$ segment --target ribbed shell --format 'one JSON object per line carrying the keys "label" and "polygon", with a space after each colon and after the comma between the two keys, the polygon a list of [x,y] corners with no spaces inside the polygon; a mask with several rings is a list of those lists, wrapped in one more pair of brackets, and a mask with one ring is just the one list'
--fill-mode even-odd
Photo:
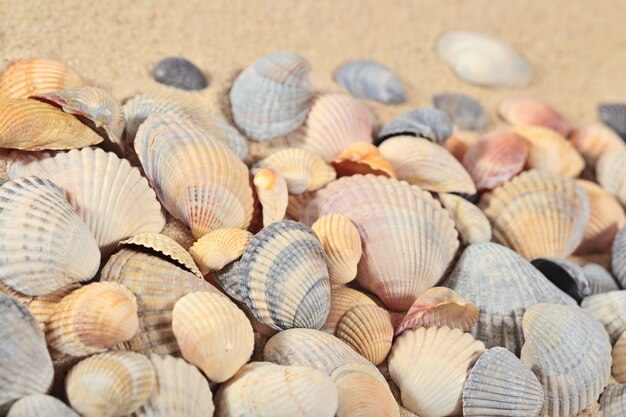
{"label": "ribbed shell", "polygon": [[481,242],[490,242],[492,236],[490,223],[481,210],[475,205],[461,197],[451,194],[444,194],[439,194],[439,198],[443,206],[448,212],[453,220],[461,241],[465,245]]}
{"label": "ribbed shell", "polygon": [[489,124],[489,120],[481,104],[476,100],[464,94],[458,93],[441,93],[432,97],[433,104],[437,109],[442,111],[447,114],[452,121],[454,125],[463,130],[478,131],[485,129]]}
{"label": "ribbed shell", "polygon": [[199,68],[190,61],[181,57],[169,57],[161,60],[156,64],[152,71],[152,75],[155,80],[162,84],[188,91],[201,90],[207,87],[208,83],[206,78]]}
{"label": "ribbed shell", "polygon": [[370,174],[379,175],[396,178],[396,174],[391,164],[382,154],[379,148],[367,142],[355,142],[348,147],[335,158],[331,161],[331,165],[335,170],[338,177],[347,176],[357,174]]}
{"label": "ribbed shell", "polygon": [[27,305],[29,310],[38,323],[41,330],[45,333],[48,322],[57,304],[61,302],[62,299],[73,291],[81,287],[81,284],[71,284],[68,286],[46,295],[34,297]]}
{"label": "ribbed shell", "polygon": [[583,298],[591,295],[590,285],[582,268],[572,261],[560,258],[534,258],[531,262],[546,278],[564,292],[580,303]]}
{"label": "ribbed shell", "polygon": [[378,134],[375,144],[379,144],[388,139],[395,136],[413,136],[426,139],[435,143],[442,144],[453,134],[452,120],[442,111],[432,108],[425,108],[410,111],[402,114],[385,125]]}
{"label": "ribbed shell", "polygon": [[232,262],[219,270],[213,271],[213,279],[221,289],[225,291],[229,296],[238,301],[245,303],[241,295],[241,290],[240,286],[243,279],[241,267],[241,258]]}
{"label": "ribbed shell", "polygon": [[602,326],[587,313],[577,307],[551,304],[537,304],[527,309],[523,319],[523,330],[526,341],[521,352],[521,360],[533,371],[544,388],[544,400],[543,413],[551,417],[566,417],[574,415],[596,401],[609,381],[611,362],[611,346]]}
{"label": "ribbed shell", "polygon": [[42,58],[32,58],[18,61],[9,66],[0,77],[0,96],[5,96],[11,98],[26,98],[32,95],[45,93],[62,90],[68,88],[81,86],[83,82],[81,78],[75,71],[65,64],[55,60]]}
{"label": "ribbed shell", "polygon": [[623,138],[626,138],[626,103],[621,103],[603,103],[598,106],[598,115],[601,120]]}
{"label": "ribbed shell", "polygon": [[620,384],[609,384],[605,389],[600,399],[600,407],[603,417],[622,417],[626,416],[626,385]]}
{"label": "ribbed shell", "polygon": [[604,326],[610,338],[611,344],[615,344],[618,339],[626,330],[626,290],[620,291],[613,291],[606,293],[589,296],[582,301],[581,307],[585,310],[596,320]]}
{"label": "ribbed shell", "polygon": [[622,206],[626,207],[626,180],[623,179],[626,178],[626,149],[606,153],[600,157],[596,166],[596,178],[601,187],[605,189],[610,194],[618,199]]}
{"label": "ribbed shell", "polygon": [[34,394],[23,397],[12,405],[7,417],[80,417],[76,412],[59,400],[51,396],[40,394]]}
{"label": "ribbed shell", "polygon": [[599,158],[604,154],[608,152],[615,151],[626,150],[626,146],[623,141],[614,131],[602,124],[596,122],[576,129],[570,134],[569,139],[572,144],[584,159],[587,165],[594,168]]}
{"label": "ribbed shell", "polygon": [[622,332],[621,337],[620,335],[613,347],[612,352],[612,373],[615,379],[620,383],[626,383],[626,332]]}
{"label": "ribbed shell", "polygon": [[233,228],[222,228],[208,233],[200,238],[190,247],[189,252],[198,265],[203,274],[207,274],[208,272],[222,269],[224,266],[241,257],[246,247],[254,235],[245,230]]}
{"label": "ribbed shell", "polygon": [[253,181],[258,199],[262,208],[263,226],[267,226],[272,223],[283,220],[285,217],[289,200],[289,194],[287,184],[283,176],[270,168],[262,168],[255,173]]}
{"label": "ribbed shell", "polygon": [[521,126],[528,125],[545,127],[565,136],[569,133],[570,127],[567,121],[562,114],[549,104],[539,99],[528,96],[512,96],[502,101],[498,106],[498,113],[503,120],[514,126]]}
{"label": "ribbed shell", "polygon": [[378,101],[384,103],[398,104],[406,102],[406,96],[402,82],[396,73],[390,68],[377,62],[369,60],[362,59],[347,62],[341,65],[334,73],[334,80],[340,85],[350,92],[353,96]]}
{"label": "ribbed shell", "polygon": [[626,287],[626,226],[623,226],[615,236],[611,250],[611,267],[613,275],[621,286],[622,287]]}
{"label": "ribbed shell", "polygon": [[359,305],[350,309],[342,318],[339,322],[337,327],[336,334],[338,338],[346,343],[371,362],[376,365],[381,364],[386,358],[392,346],[393,332],[393,328],[389,314],[386,310],[374,305]]}
{"label": "ribbed shell", "polygon": [[325,254],[331,284],[336,285],[345,284],[353,280],[356,276],[357,268],[362,252],[360,235],[357,229],[351,221],[341,214],[330,214],[321,217],[312,225],[312,229],[318,237],[320,241]]}
{"label": "ribbed shell", "polygon": [[334,286],[331,290],[331,294],[330,311],[325,323],[320,330],[328,333],[334,335],[337,327],[340,321],[347,312],[358,305],[376,305],[372,299],[360,291],[347,287]]}
{"label": "ribbed shell", "polygon": [[619,290],[618,284],[610,273],[601,265],[593,263],[590,263],[583,266],[582,268],[590,288],[590,295],[598,294],[613,291]]}

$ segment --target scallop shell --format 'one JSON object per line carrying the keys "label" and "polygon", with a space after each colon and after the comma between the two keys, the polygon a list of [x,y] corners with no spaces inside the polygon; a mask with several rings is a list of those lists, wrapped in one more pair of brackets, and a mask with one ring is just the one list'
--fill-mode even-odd
{"label": "scallop shell", "polygon": [[248,231],[234,228],[224,228],[210,232],[203,236],[192,245],[189,251],[194,260],[198,263],[203,274],[207,274],[208,272],[222,269],[224,266],[241,257],[246,247],[254,235]]}
{"label": "scallop shell", "polygon": [[626,414],[626,385],[620,384],[609,384],[605,389],[600,399],[600,408],[603,417],[624,417]]}
{"label": "scallop shell", "polygon": [[263,226],[267,226],[272,223],[280,221],[284,219],[286,214],[289,196],[287,184],[282,175],[269,168],[261,168],[254,176],[253,181],[258,198],[262,208],[263,222]]}
{"label": "scallop shell", "polygon": [[532,371],[513,354],[502,347],[494,347],[486,351],[477,361],[470,373],[463,391],[463,417],[499,416],[506,417],[534,417],[538,416],[542,408],[544,397],[543,388]]}
{"label": "scallop shell", "polygon": [[615,151],[626,150],[626,146],[623,141],[614,131],[602,124],[598,123],[593,123],[576,129],[570,134],[569,139],[572,144],[584,159],[587,165],[594,168],[599,158],[605,153]]}
{"label": "scallop shell", "polygon": [[340,320],[337,327],[336,334],[339,339],[345,342],[361,355],[371,362],[375,365],[380,365],[386,358],[392,346],[393,332],[393,328],[389,314],[386,310],[377,306],[365,304],[366,305],[358,305],[350,309]]}
{"label": "scallop shell", "polygon": [[615,344],[618,339],[626,330],[626,291],[613,291],[606,293],[598,294],[586,297],[582,302],[581,307],[585,310],[596,320],[604,326],[610,338],[611,344]]}
{"label": "scallop shell", "polygon": [[512,96],[500,102],[498,106],[498,113],[503,120],[514,126],[522,126],[526,125],[541,126],[552,130],[566,137],[570,130],[570,126],[562,114],[549,104],[539,99],[528,96]]}
{"label": "scallop shell", "polygon": [[23,397],[15,403],[14,403],[6,417],[31,417],[35,416],[40,417],[80,417],[76,412],[59,400],[51,396],[40,394],[35,394]]}
{"label": "scallop shell", "polygon": [[331,296],[330,311],[325,323],[320,329],[321,330],[330,334],[334,335],[336,331],[338,324],[345,314],[353,308],[360,305],[370,305],[375,306],[376,304],[372,299],[360,291],[347,287],[342,287],[336,286],[331,289]]}
{"label": "scallop shell", "polygon": [[207,87],[208,83],[206,78],[199,68],[190,61],[181,57],[169,57],[161,60],[156,64],[152,71],[153,78],[159,83],[176,88],[189,91],[201,90]]}
{"label": "scallop shell", "polygon": [[478,207],[461,197],[451,194],[439,194],[439,199],[452,218],[461,240],[464,245],[481,242],[489,242],[491,239],[491,226],[488,220]]}
{"label": "scallop shell", "polygon": [[306,202],[302,212],[302,220],[308,225],[323,215],[334,213],[343,214],[356,226],[361,237],[363,253],[358,268],[357,281],[363,288],[376,294],[387,307],[395,311],[407,310],[419,294],[437,283],[451,262],[458,247],[457,233],[453,223],[445,209],[427,193],[418,187],[384,177],[355,175],[337,180],[318,192],[314,198]]}
{"label": "scallop shell", "polygon": [[574,263],[565,259],[555,258],[535,258],[531,263],[551,282],[564,292],[580,303],[583,299],[591,294],[590,285],[581,267]]}
{"label": "scallop shell", "polygon": [[0,78],[0,96],[4,96],[10,98],[26,98],[32,95],[46,93],[84,85],[80,76],[68,66],[58,61],[44,58],[34,58],[21,60],[14,63],[6,69]]}
{"label": "scallop shell", "polygon": [[337,173],[337,177],[347,176],[355,174],[368,174],[381,175],[393,178],[397,178],[392,165],[385,158],[377,147],[368,142],[355,142],[345,149],[341,154],[331,161],[331,164]]}
{"label": "scallop shell", "polygon": [[38,323],[41,330],[45,333],[47,325],[56,305],[60,303],[62,299],[73,291],[81,287],[81,284],[70,284],[69,286],[65,287],[46,295],[34,297],[27,305],[29,310]]}
{"label": "scallop shell", "polygon": [[603,189],[616,198],[621,203],[623,207],[626,207],[626,181],[623,180],[626,178],[626,150],[619,150],[621,151],[608,152],[600,157],[596,166],[596,177],[598,182]]}
{"label": "scallop shell", "polygon": [[[397,136],[383,142],[379,148],[381,153],[391,164],[398,178],[419,186],[425,190],[439,192],[456,192],[468,194],[476,194],[476,188],[471,177],[461,164],[443,147],[425,140],[416,139],[406,136]],[[445,171],[442,167],[446,167]]]}
{"label": "scallop shell", "polygon": [[590,263],[583,266],[582,268],[590,287],[590,295],[598,294],[613,291],[620,290],[613,276],[602,266],[594,263]]}
{"label": "scallop shell", "polygon": [[611,255],[611,268],[614,276],[620,285],[622,287],[626,287],[626,226],[623,226],[616,235],[612,244]]}
{"label": "scallop shell", "polygon": [[626,332],[623,332],[614,345],[612,351],[612,373],[616,380],[620,383],[626,383]]}
{"label": "scallop shell", "polygon": [[383,103],[396,104],[407,102],[403,84],[397,74],[390,68],[377,62],[369,60],[355,60],[344,63],[335,71],[334,80],[356,97],[378,101]]}
{"label": "scallop shell", "polygon": [[505,244],[515,250],[527,259],[543,257],[563,258],[573,253],[582,240],[589,217],[589,204],[585,191],[574,181],[559,174],[544,171],[530,170],[519,175],[509,182],[504,184],[482,198],[479,205],[492,224],[494,241]]}
{"label": "scallop shell", "polygon": [[626,138],[626,104],[622,103],[603,103],[598,106],[598,115],[601,120],[623,138]]}
{"label": "scallop shell", "polygon": [[523,330],[526,341],[521,351],[521,360],[533,371],[544,388],[544,398],[543,413],[551,417],[564,417],[574,415],[596,401],[609,381],[611,362],[611,347],[608,339],[600,324],[595,321],[590,315],[577,307],[551,304],[536,304],[527,310],[523,318]]}
{"label": "scallop shell", "polygon": [[231,109],[234,121],[238,128],[247,136],[253,140],[263,141],[287,134],[299,127],[304,121],[310,109],[313,95],[313,87],[310,80],[311,65],[306,59],[297,54],[290,52],[278,52],[265,55],[238,75],[233,84],[229,94]]}
{"label": "scallop shell", "polygon": [[533,77],[533,69],[511,46],[497,39],[478,32],[464,31],[449,31],[439,37],[436,43],[435,50],[441,59],[449,65],[459,78],[470,83],[494,87],[519,87],[527,85]]}
{"label": "scallop shell", "polygon": [[199,238],[210,231],[225,227],[247,228],[252,220],[253,202],[252,191],[250,187],[247,167],[226,147],[189,121],[172,115],[156,115],[148,117],[138,130],[134,146],[146,175],[167,211],[190,228],[195,238]]}
{"label": "scallop shell", "polygon": [[484,130],[489,124],[489,120],[481,104],[476,100],[464,94],[458,93],[441,93],[432,97],[432,101],[434,106],[448,115],[448,116],[457,127],[464,130],[477,131]]}
{"label": "scallop shell", "polygon": [[443,112],[433,108],[425,108],[410,111],[399,116],[388,123],[381,129],[375,142],[378,145],[391,137],[400,136],[413,136],[426,139],[435,143],[442,144],[453,134],[452,120]]}
{"label": "scallop shell", "polygon": [[80,150],[73,150],[67,153],[59,153],[53,156],[45,156],[41,159],[17,160],[9,163],[9,174],[12,179],[32,175],[51,180],[67,193],[68,200],[81,217],[96,238],[103,256],[107,256],[114,250],[119,241],[143,232],[159,232],[165,226],[165,218],[161,212],[161,208],[152,190],[137,168],[131,167],[127,160],[121,159],[114,154],[95,148],[87,148]]}
{"label": "scallop shell", "polygon": [[217,411],[215,417],[230,417],[247,416],[251,417],[274,416],[334,417],[337,409],[338,396],[336,387],[332,380],[323,372],[312,368],[297,366],[282,366],[265,362],[254,362],[244,366],[234,377],[221,386],[216,396]]}
{"label": "scallop shell", "polygon": [[487,347],[502,346],[518,355],[524,341],[522,331],[522,316],[529,307],[537,303],[546,302],[570,305],[576,305],[575,301],[557,288],[527,261],[514,251],[494,243],[477,243],[467,247],[450,275],[444,284],[457,292],[462,296],[476,304],[479,308],[478,320],[470,330],[473,336],[484,342]]}
{"label": "scallop shell", "polygon": [[72,368],[66,378],[65,385],[68,399],[72,407],[84,417],[119,417],[132,413],[147,402],[157,386],[155,369],[147,358],[140,354],[132,352],[105,352],[85,359]]}
{"label": "scallop shell", "polygon": [[430,327],[416,329],[406,333],[396,340],[389,356],[389,370],[391,377],[401,391],[402,405],[417,414],[432,417],[440,417],[461,414],[463,386],[471,368],[485,350],[483,343],[474,339],[471,335],[464,333],[459,329],[451,329],[447,327]]}

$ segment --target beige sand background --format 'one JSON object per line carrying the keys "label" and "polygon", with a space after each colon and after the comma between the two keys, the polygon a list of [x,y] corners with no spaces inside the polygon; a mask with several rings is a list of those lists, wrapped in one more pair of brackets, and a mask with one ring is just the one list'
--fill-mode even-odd
{"label": "beige sand background", "polygon": [[[210,78],[210,88],[195,95],[208,106],[217,106],[235,73],[265,53],[280,50],[293,50],[305,56],[313,65],[312,81],[319,90],[341,90],[332,80],[333,70],[345,60],[359,58],[375,59],[395,69],[406,85],[408,103],[398,106],[367,103],[383,123],[416,106],[428,106],[432,94],[444,91],[461,91],[477,98],[490,110],[506,95],[522,92],[536,94],[553,103],[576,125],[595,119],[597,102],[609,100],[626,100],[626,1],[615,0],[437,1],[228,1],[60,1],[0,0],[0,71],[16,59],[43,56],[65,61],[93,84],[109,89],[121,100],[138,92],[162,88],[151,79],[149,72],[158,59],[181,54],[196,63]],[[531,85],[524,89],[491,89],[472,86],[457,79],[451,71],[433,52],[434,41],[442,32],[452,29],[478,30],[509,42],[534,66],[536,74]]]}

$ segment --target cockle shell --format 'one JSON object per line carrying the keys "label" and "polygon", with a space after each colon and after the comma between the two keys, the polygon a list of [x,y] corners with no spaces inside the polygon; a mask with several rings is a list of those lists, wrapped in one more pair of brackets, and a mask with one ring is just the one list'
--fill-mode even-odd
{"label": "cockle shell", "polygon": [[235,300],[245,304],[245,302],[241,294],[241,282],[243,279],[243,273],[241,269],[241,258],[232,262],[221,269],[213,271],[212,275],[213,279],[225,293]]}
{"label": "cockle shell", "polygon": [[617,198],[624,208],[626,205],[626,180],[623,179],[626,178],[626,149],[618,151],[608,152],[600,157],[596,165],[596,178],[601,187],[610,194]]}
{"label": "cockle shell", "polygon": [[436,43],[435,50],[439,57],[449,65],[459,78],[471,83],[493,87],[518,87],[526,85],[530,82],[533,76],[532,67],[509,45],[497,39],[481,33],[468,31],[450,31],[440,36]]}
{"label": "cockle shell", "polygon": [[68,66],[58,61],[44,58],[32,58],[18,61],[9,66],[0,77],[0,96],[4,96],[10,98],[26,98],[34,94],[39,94],[62,90],[83,85],[81,77],[72,69]]}
{"label": "cockle shell", "polygon": [[619,290],[617,283],[611,274],[602,266],[594,263],[587,263],[582,268],[590,287],[590,295]]}
{"label": "cockle shell", "polygon": [[598,106],[598,115],[601,120],[623,138],[626,138],[626,103],[603,103]]}
{"label": "cockle shell", "polygon": [[543,171],[532,170],[523,173],[497,188],[491,193],[483,196],[479,205],[492,224],[494,241],[507,245],[528,259],[543,257],[563,258],[573,253],[582,240],[589,217],[589,203],[585,191],[573,180],[560,174]]}
{"label": "cockle shell", "polygon": [[406,97],[403,84],[397,74],[391,69],[384,65],[374,61],[361,59],[347,62],[343,64],[335,71],[334,80],[339,84],[350,92],[354,97],[369,99],[385,103],[397,104],[406,102]]}
{"label": "cockle shell", "polygon": [[485,129],[489,125],[489,120],[481,104],[474,99],[464,94],[458,93],[441,93],[432,97],[432,101],[435,108],[442,111],[447,114],[452,121],[454,125],[463,130],[478,131]]}
{"label": "cockle shell", "polygon": [[626,414],[626,385],[622,384],[609,384],[605,389],[600,399],[600,407],[603,417],[624,417]]}
{"label": "cockle shell", "polygon": [[30,295],[42,295],[50,293],[73,283],[89,280],[96,274],[100,263],[100,254],[97,243],[83,221],[66,200],[65,192],[51,181],[34,177],[25,177],[4,183],[0,188],[0,227],[2,231],[0,242],[0,279],[3,283],[20,292]]}
{"label": "cockle shell", "polygon": [[539,415],[543,404],[544,396],[543,388],[532,371],[513,354],[502,347],[494,347],[486,351],[477,361],[470,373],[463,391],[463,417],[501,416],[506,417],[535,417]]}
{"label": "cockle shell", "polygon": [[491,226],[488,220],[478,207],[461,197],[451,194],[441,193],[439,196],[440,201],[452,218],[462,243],[467,246],[472,243],[487,242],[491,240]]}
{"label": "cockle shell", "polygon": [[523,331],[526,341],[521,351],[521,360],[534,372],[544,389],[544,398],[543,413],[551,417],[565,417],[574,415],[597,400],[610,378],[611,358],[611,346],[602,326],[587,313],[577,307],[552,304],[536,304],[525,311],[523,319]]}
{"label": "cockle shell", "polygon": [[199,68],[190,61],[181,57],[169,57],[161,60],[156,64],[152,71],[153,78],[159,83],[176,88],[189,91],[197,90],[201,90],[207,87],[208,83],[206,78]]}
{"label": "cockle shell", "polygon": [[81,287],[81,285],[76,283],[77,284],[71,284],[49,294],[35,297],[27,304],[29,310],[38,323],[41,330],[45,333],[48,321],[53,312],[56,305],[60,303],[62,299],[73,291]]}
{"label": "cockle shell", "polygon": [[354,142],[334,159],[330,163],[335,170],[338,177],[347,176],[355,174],[368,174],[381,175],[393,178],[397,177],[391,165],[381,153],[378,147],[366,142]]}
{"label": "cockle shell", "polygon": [[465,155],[471,146],[477,143],[480,137],[477,133],[468,131],[456,131],[447,139],[443,146],[459,161],[462,162]]}
{"label": "cockle shell", "polygon": [[615,344],[618,339],[626,330],[626,291],[622,290],[588,296],[582,302],[581,307],[585,310],[596,320],[604,326],[609,336],[611,344]]}
{"label": "cockle shell", "polygon": [[208,233],[196,241],[191,247],[189,251],[194,260],[197,262],[203,275],[212,271],[219,270],[231,262],[241,257],[246,247],[252,238],[253,234],[245,230],[233,228],[222,228]]}
{"label": "cockle shell", "polygon": [[581,267],[574,263],[568,260],[559,258],[534,258],[531,262],[546,278],[561,290],[569,295],[579,303],[586,297],[590,295],[591,291],[589,283]]}
{"label": "cockle shell", "polygon": [[269,168],[261,168],[254,176],[253,183],[255,187],[257,196],[262,207],[263,222],[263,226],[267,226],[272,223],[280,221],[284,219],[289,201],[289,194],[287,184],[282,175]]}
{"label": "cockle shell", "polygon": [[567,136],[570,130],[570,126],[562,114],[549,104],[537,98],[526,96],[513,96],[501,101],[498,107],[498,112],[501,118],[514,126],[522,126],[526,125],[541,126],[555,131],[563,136]]}
{"label": "cockle shell", "polygon": [[51,180],[67,193],[68,201],[81,217],[96,238],[103,256],[108,256],[116,247],[119,241],[143,232],[160,232],[166,222],[160,207],[152,190],[137,168],[132,167],[127,160],[121,159],[114,154],[95,148],[86,148],[79,150],[72,150],[67,153],[59,153],[53,156],[47,155],[39,159],[13,160],[8,168],[11,179],[32,175]]}
{"label": "cockle shell", "polygon": [[325,254],[331,284],[336,285],[346,284],[356,278],[357,266],[360,260],[362,252],[360,235],[356,227],[344,216],[340,214],[330,214],[321,217],[312,225],[312,229],[318,237],[320,241]]}
{"label": "cockle shell", "polygon": [[623,332],[619,337],[613,347],[612,352],[612,373],[616,380],[620,383],[626,383],[626,332]]}
{"label": "cockle shell", "polygon": [[461,164],[443,147],[426,140],[413,138],[406,136],[397,136],[383,142],[379,148],[381,153],[391,164],[398,178],[419,186],[425,190],[439,192],[456,192],[468,194],[476,194],[476,188],[471,177]]}
{"label": "cockle shell", "polygon": [[14,299],[18,301],[22,304],[27,305],[32,301],[34,297],[26,295],[16,291],[2,283],[0,280],[0,293]]}
{"label": "cockle shell", "polygon": [[426,139],[437,144],[442,144],[452,135],[453,131],[452,123],[449,117],[442,111],[432,108],[425,108],[410,111],[397,117],[385,125],[379,133],[375,143],[377,145],[394,136],[413,136]]}
{"label": "cockle shell", "polygon": [[240,416],[257,417],[281,416],[324,417],[334,417],[337,410],[337,404],[338,400],[337,389],[330,377],[323,372],[313,368],[298,366],[283,366],[265,362],[254,362],[244,366],[234,377],[220,387],[215,399],[217,406],[215,417],[236,417]]}
{"label": "cockle shell", "polygon": [[598,160],[604,153],[614,151],[626,150],[626,145],[622,139],[612,130],[604,125],[596,122],[576,129],[570,134],[569,139],[572,144],[584,159],[587,165],[594,168]]}
{"label": "cockle shell", "polygon": [[321,330],[330,334],[334,335],[337,327],[340,321],[347,312],[358,305],[377,305],[370,297],[359,291],[348,287],[342,287],[336,286],[331,289],[331,298],[330,311],[325,323],[320,329]]}
{"label": "cockle shell", "polygon": [[80,417],[76,412],[59,400],[51,396],[40,394],[34,394],[23,397],[12,405],[7,417]]}
{"label": "cockle shell", "polygon": [[337,326],[336,335],[339,339],[345,342],[368,360],[375,365],[380,365],[386,358],[392,346],[393,332],[393,328],[389,314],[386,310],[377,306],[365,304],[356,306],[352,308],[342,317]]}
{"label": "cockle shell", "polygon": [[195,238],[199,238],[210,231],[225,227],[247,228],[252,219],[253,203],[252,191],[250,187],[247,167],[225,146],[188,120],[171,115],[157,115],[148,117],[138,130],[134,145],[146,175],[164,206],[170,214],[190,227]]}
{"label": "cockle shell", "polygon": [[265,55],[238,75],[233,84],[229,94],[231,109],[234,121],[238,128],[247,136],[253,140],[260,141],[268,140],[291,132],[302,124],[310,110],[313,94],[313,87],[310,80],[311,65],[306,59],[297,54],[290,52],[278,52]]}
{"label": "cockle shell", "polygon": [[626,288],[626,226],[623,226],[616,235],[612,244],[611,255],[611,268],[614,276],[622,288]]}
{"label": "cockle shell", "polygon": [[403,406],[421,416],[440,417],[459,414],[461,409],[463,386],[471,368],[485,350],[483,343],[474,339],[470,334],[464,333],[459,329],[451,329],[447,327],[417,328],[404,334],[396,340],[389,356],[389,371],[393,380],[400,389]]}
{"label": "cockle shell", "polygon": [[150,361],[143,355],[132,352],[107,352],[84,359],[71,369],[66,378],[65,385],[68,399],[73,408],[85,417],[120,417],[131,413],[143,405],[150,397],[157,387],[156,372]]}

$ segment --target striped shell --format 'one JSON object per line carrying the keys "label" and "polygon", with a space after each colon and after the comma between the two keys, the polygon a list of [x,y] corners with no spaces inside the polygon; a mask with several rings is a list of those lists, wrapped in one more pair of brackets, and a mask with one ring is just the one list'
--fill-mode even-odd
{"label": "striped shell", "polygon": [[626,103],[603,103],[598,106],[598,115],[601,120],[623,138],[626,138]]}
{"label": "striped shell", "polygon": [[603,417],[624,417],[626,414],[626,385],[620,384],[609,384],[605,389],[600,399],[600,407]]}
{"label": "striped shell", "polygon": [[456,195],[443,193],[445,194],[439,194],[439,198],[443,206],[448,212],[453,220],[461,241],[465,245],[481,242],[490,242],[492,235],[491,226],[488,220],[478,207],[463,198]]}
{"label": "striped shell", "polygon": [[616,198],[621,203],[623,207],[626,207],[626,180],[623,179],[626,178],[626,149],[618,151],[608,152],[600,157],[596,166],[596,177],[598,182],[603,189]]}
{"label": "striped shell", "polygon": [[442,111],[447,114],[452,121],[454,125],[463,130],[478,131],[485,129],[489,124],[489,120],[481,104],[474,99],[466,95],[459,93],[441,93],[432,97],[433,104],[437,109]]}
{"label": "striped shell", "polygon": [[612,244],[611,255],[611,269],[615,278],[621,287],[626,287],[626,226],[623,226],[616,235]]}
{"label": "striped shell", "polygon": [[331,214],[321,217],[312,225],[312,229],[316,234],[320,241],[325,254],[331,284],[336,285],[346,284],[354,279],[357,273],[357,266],[361,257],[362,252],[360,235],[356,227],[344,216],[340,214]]}
{"label": "striped shell", "polygon": [[324,324],[320,329],[321,330],[330,334],[334,335],[336,331],[338,324],[345,314],[353,308],[360,305],[370,305],[375,306],[376,304],[373,300],[362,292],[348,287],[338,286],[334,286],[331,290],[330,312]]}
{"label": "striped shell", "polygon": [[267,226],[275,222],[282,221],[285,217],[289,201],[289,194],[286,181],[282,175],[269,168],[262,168],[255,173],[253,181],[258,199],[262,208],[263,226]]}
{"label": "striped shell", "polygon": [[621,336],[617,340],[614,345],[612,351],[612,374],[616,380],[620,383],[626,383],[626,332],[622,332]]}
{"label": "striped shell", "polygon": [[451,119],[443,112],[433,108],[426,108],[424,109],[416,109],[400,115],[385,125],[378,134],[375,144],[379,144],[388,139],[395,136],[413,136],[426,139],[432,142],[440,144],[444,143],[453,134],[453,129]]}
{"label": "striped shell", "polygon": [[370,174],[379,175],[396,178],[396,174],[391,164],[381,153],[379,148],[367,142],[355,142],[348,147],[330,162],[332,166],[335,170],[338,177],[347,176],[357,174]]}
{"label": "striped shell", "polygon": [[365,304],[356,306],[350,309],[341,319],[338,324],[336,332],[336,336],[354,349],[360,354],[375,365],[380,365],[387,357],[392,346],[393,332],[393,328],[389,314],[386,310],[377,306]]}
{"label": "striped shell", "polygon": [[229,296],[235,300],[245,304],[244,300],[241,295],[241,291],[240,284],[243,278],[241,267],[241,258],[232,262],[221,269],[213,271],[212,276],[215,283]]}
{"label": "striped shell", "polygon": [[68,66],[56,60],[41,58],[32,58],[18,61],[9,66],[0,77],[0,96],[12,98],[27,98],[32,95],[45,93],[62,90],[67,88],[78,87],[83,84],[81,77],[72,69]]}
{"label": "striped shell", "polygon": [[34,394],[23,397],[12,405],[7,417],[31,417],[35,416],[40,417],[80,417],[76,412],[59,400],[51,396],[40,394]]}
{"label": "striped shell", "polygon": [[334,73],[334,80],[356,97],[378,101],[383,103],[394,104],[404,103],[407,100],[402,82],[396,73],[388,67],[375,61],[361,59],[347,62],[341,65]]}
{"label": "striped shell", "polygon": [[604,326],[607,333],[608,333],[611,344],[615,344],[620,337],[626,330],[626,290],[620,291],[613,291],[606,293],[589,296],[582,301],[581,307],[585,310],[596,320]]}
{"label": "striped shell", "polygon": [[626,150],[626,145],[622,139],[611,129],[600,123],[593,123],[576,129],[570,134],[569,139],[572,144],[584,159],[587,165],[593,168],[601,156],[608,152]]}
{"label": "striped shell", "polygon": [[222,269],[224,266],[241,257],[246,247],[254,235],[245,230],[233,228],[223,228],[208,233],[199,239],[190,247],[189,252],[198,265],[203,274],[207,274],[208,272]]}
{"label": "striped shell", "polygon": [[526,125],[541,126],[552,130],[566,137],[571,129],[565,117],[560,113],[551,105],[539,99],[527,96],[513,96],[501,101],[498,107],[498,112],[501,118],[505,121],[514,126],[522,126]]}
{"label": "striped shell", "polygon": [[208,83],[206,78],[199,68],[190,61],[181,57],[169,57],[161,60],[156,64],[152,71],[153,78],[159,83],[176,88],[188,91],[201,90],[207,87]]}

